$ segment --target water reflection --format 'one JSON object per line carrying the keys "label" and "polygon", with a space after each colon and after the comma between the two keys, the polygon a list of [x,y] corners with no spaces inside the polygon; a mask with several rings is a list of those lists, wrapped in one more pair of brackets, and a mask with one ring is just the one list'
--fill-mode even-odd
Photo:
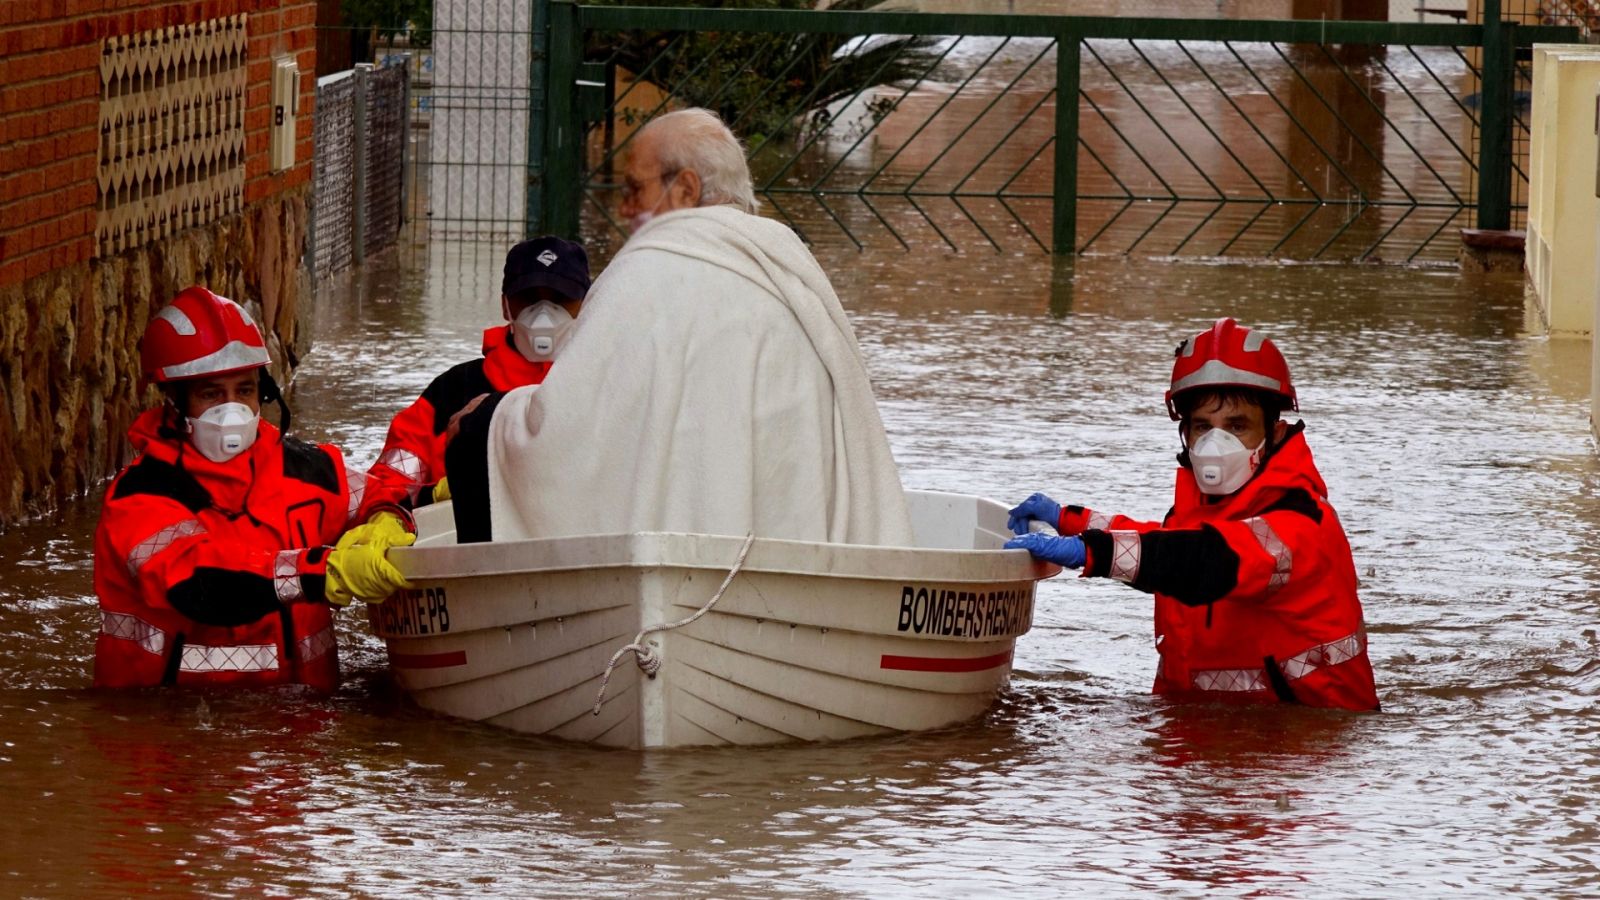
{"label": "water reflection", "polygon": [[[1264,329],[1284,346],[1299,385],[1314,450],[1353,543],[1384,710],[1379,716],[1170,705],[1147,695],[1154,666],[1148,598],[1118,585],[1065,577],[1043,584],[1034,630],[1019,642],[1014,687],[984,720],[947,731],[831,745],[660,753],[603,752],[440,719],[412,708],[388,683],[382,649],[358,615],[340,617],[346,684],[337,696],[96,693],[85,688],[96,626],[88,566],[96,500],[0,536],[0,795],[0,894],[64,895],[170,891],[198,894],[559,896],[594,890],[725,896],[1130,893],[1320,895],[1594,893],[1600,772],[1596,599],[1600,475],[1587,425],[1588,347],[1529,335],[1519,281],[1383,268],[1203,266],[1089,258],[1054,270],[1037,256],[831,252],[821,252],[857,328],[906,484],[1011,498],[1044,486],[1063,499],[1155,518],[1168,507],[1177,437],[1159,399],[1176,341],[1226,312]],[[331,285],[316,307],[318,342],[297,379],[296,430],[341,443],[359,464],[376,457],[388,417],[445,367],[476,354],[482,326],[495,321],[502,247],[438,244],[379,262],[363,277]]]}

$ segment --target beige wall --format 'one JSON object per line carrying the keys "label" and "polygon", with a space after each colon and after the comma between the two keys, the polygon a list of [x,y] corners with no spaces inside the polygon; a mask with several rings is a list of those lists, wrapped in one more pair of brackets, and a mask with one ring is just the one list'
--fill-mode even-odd
{"label": "beige wall", "polygon": [[1530,199],[1525,256],[1529,282],[1545,326],[1552,335],[1588,335],[1595,328],[1596,296],[1600,283],[1596,260],[1600,223],[1600,200],[1596,196],[1596,162],[1600,147],[1595,134],[1596,96],[1600,88],[1600,48],[1583,45],[1541,45],[1534,48],[1531,110]]}

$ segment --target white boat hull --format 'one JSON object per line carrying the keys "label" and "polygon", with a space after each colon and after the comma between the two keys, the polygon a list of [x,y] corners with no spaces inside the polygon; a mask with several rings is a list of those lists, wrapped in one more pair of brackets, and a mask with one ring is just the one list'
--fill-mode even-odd
{"label": "white boat hull", "polygon": [[388,645],[391,666],[401,685],[423,708],[526,732],[626,748],[828,740],[947,726],[982,714],[1009,680],[1014,642],[1031,626],[1035,581],[1060,571],[1019,551],[993,552],[1004,538],[1004,507],[978,497],[909,491],[919,548],[890,548],[758,539],[715,607],[691,624],[645,638],[662,663],[656,677],[646,677],[630,652],[614,667],[598,715],[593,712],[609,659],[646,628],[691,617],[714,595],[745,544],[742,537],[656,533],[575,537],[456,546],[448,508],[429,508],[419,515],[419,543],[392,556],[416,586],[371,609],[372,626]]}

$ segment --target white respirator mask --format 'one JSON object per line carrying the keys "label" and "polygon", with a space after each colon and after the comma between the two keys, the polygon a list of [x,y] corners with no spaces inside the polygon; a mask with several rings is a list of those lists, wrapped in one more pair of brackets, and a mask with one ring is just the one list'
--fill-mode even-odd
{"label": "white respirator mask", "polygon": [[573,316],[560,305],[548,300],[541,300],[520,312],[513,322],[513,341],[519,352],[527,359],[534,362],[551,362],[565,343],[571,329],[575,323]]}
{"label": "white respirator mask", "polygon": [[259,414],[243,403],[229,402],[210,407],[198,417],[188,417],[191,442],[202,455],[215,462],[225,463],[249,448],[256,440],[260,418]]}
{"label": "white respirator mask", "polygon": [[1200,491],[1208,495],[1219,496],[1231,494],[1243,487],[1259,466],[1262,451],[1266,446],[1265,440],[1254,449],[1246,448],[1237,437],[1223,429],[1213,428],[1200,437],[1189,449],[1189,460]]}

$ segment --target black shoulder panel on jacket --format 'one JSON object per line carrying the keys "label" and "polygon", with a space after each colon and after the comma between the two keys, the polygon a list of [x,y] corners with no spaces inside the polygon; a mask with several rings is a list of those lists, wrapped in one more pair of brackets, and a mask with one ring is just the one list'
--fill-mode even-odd
{"label": "black shoulder panel on jacket", "polygon": [[1286,511],[1300,514],[1320,524],[1323,516],[1321,506],[1309,492],[1301,488],[1296,488],[1290,490],[1282,497],[1263,510],[1263,514],[1278,511]]}
{"label": "black shoulder panel on jacket", "polygon": [[287,435],[283,437],[283,473],[286,478],[292,478],[321,488],[332,494],[341,494],[337,468],[331,456],[319,446]]}
{"label": "black shoulder panel on jacket", "polygon": [[484,359],[480,358],[458,364],[435,378],[421,396],[432,406],[434,413],[433,429],[436,435],[445,433],[450,417],[460,410],[472,399],[481,394],[495,392],[484,371]]}
{"label": "black shoulder panel on jacket", "polygon": [[164,497],[174,500],[195,513],[212,506],[212,499],[204,488],[191,474],[180,467],[149,457],[145,457],[124,472],[116,482],[113,499],[139,495],[150,495]]}

